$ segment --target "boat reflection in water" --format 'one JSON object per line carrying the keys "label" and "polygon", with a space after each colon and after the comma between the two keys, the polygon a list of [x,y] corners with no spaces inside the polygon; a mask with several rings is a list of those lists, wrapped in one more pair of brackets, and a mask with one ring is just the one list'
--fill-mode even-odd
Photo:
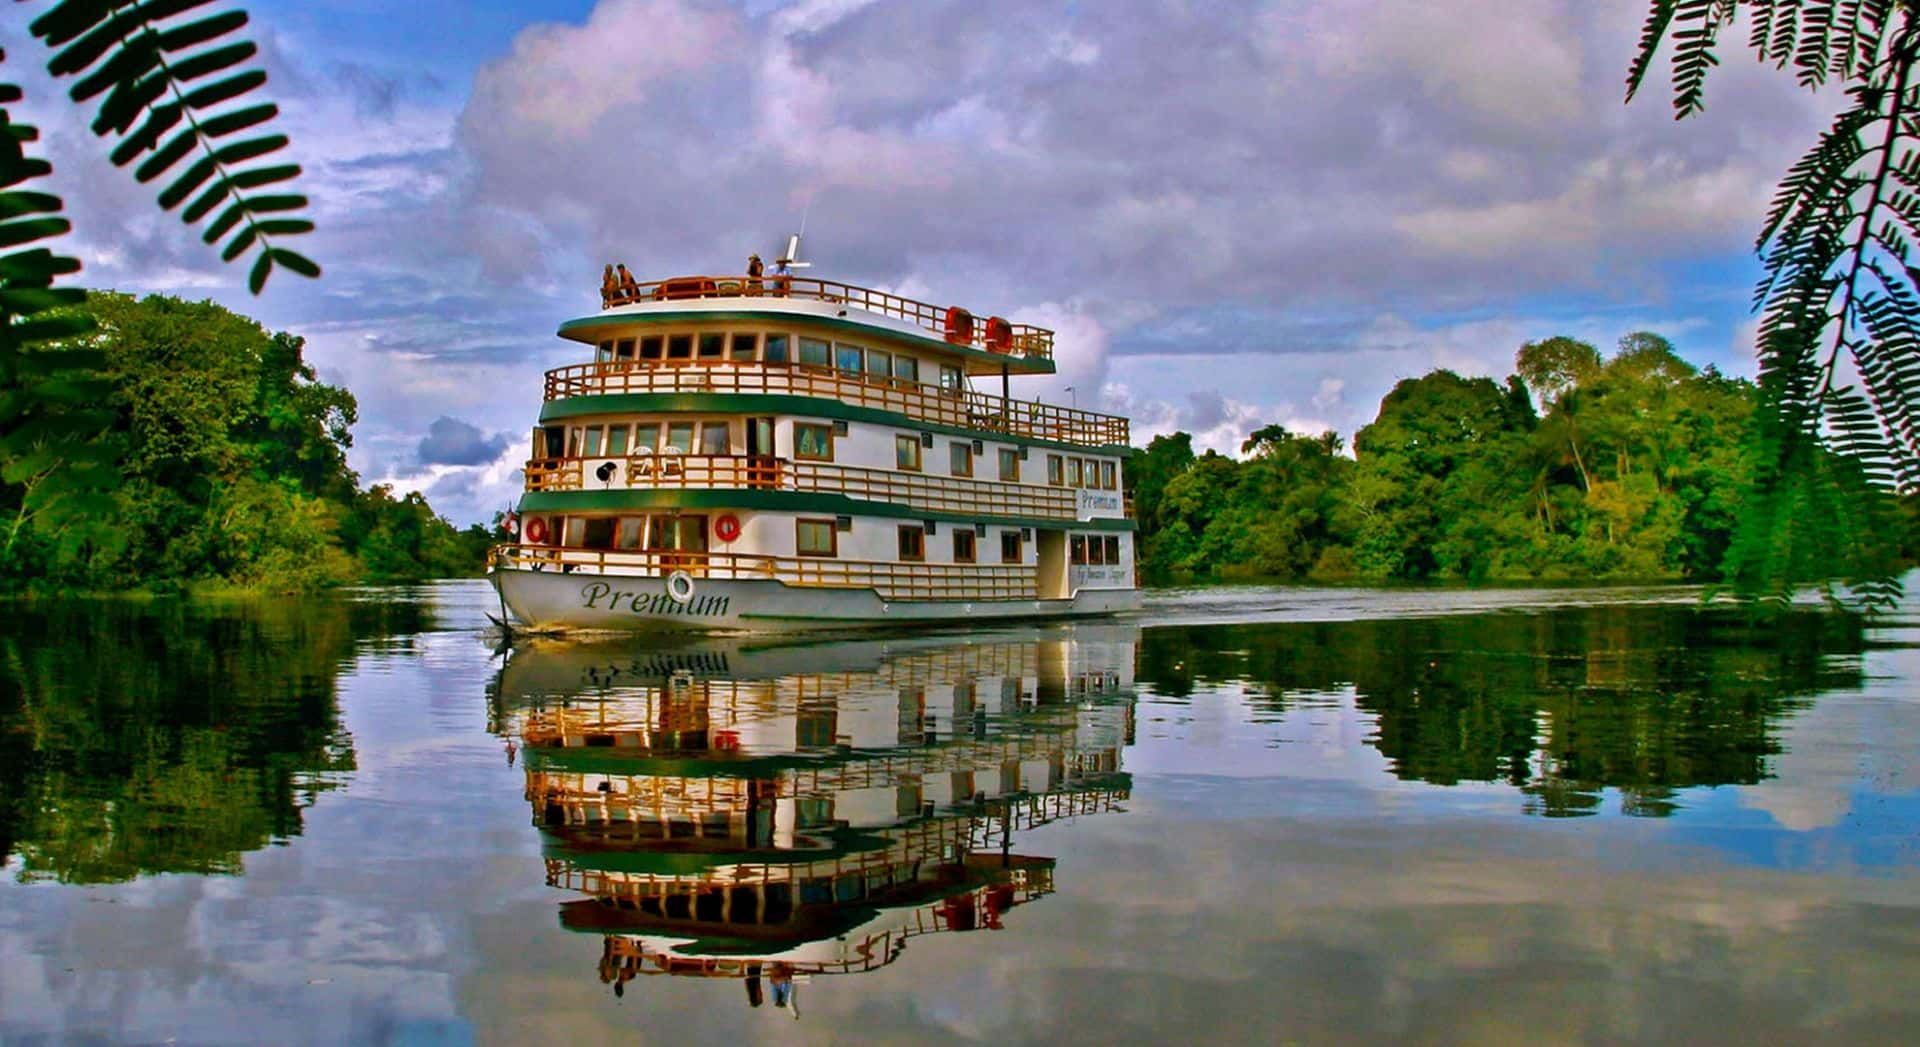
{"label": "boat reflection in water", "polygon": [[749,1002],[794,1006],[794,984],[816,976],[873,970],[895,961],[915,935],[1000,929],[1012,910],[1053,892],[1056,859],[1016,852],[1015,835],[1062,818],[1121,810],[1131,784],[1119,765],[1133,730],[1134,629],[1108,624],[997,634],[986,641],[876,640],[772,648],[722,640],[663,649],[637,641],[524,646],[512,652],[495,685],[494,728],[524,750],[528,801],[545,846],[547,883],[582,896],[560,906],[564,927],[605,937],[598,973],[617,995],[639,974],[742,979]]}

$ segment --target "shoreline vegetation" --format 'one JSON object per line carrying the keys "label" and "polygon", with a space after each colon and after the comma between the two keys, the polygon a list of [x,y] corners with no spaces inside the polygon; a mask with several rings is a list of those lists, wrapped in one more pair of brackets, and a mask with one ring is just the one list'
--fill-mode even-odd
{"label": "shoreline vegetation", "polygon": [[[1504,382],[1441,370],[1398,382],[1383,400],[1375,420],[1356,433],[1351,457],[1334,431],[1306,437],[1274,424],[1250,433],[1237,459],[1211,451],[1196,456],[1188,432],[1157,436],[1133,457],[1127,475],[1141,530],[1141,576],[1149,585],[1248,581],[1382,584],[1725,583],[1742,528],[1753,526],[1749,504],[1763,456],[1756,432],[1762,393],[1752,382],[1693,367],[1658,334],[1638,331],[1623,338],[1610,358],[1588,343],[1562,336],[1522,345]],[[1854,484],[1860,498],[1880,499],[1899,533],[1884,535],[1888,574],[1915,563],[1915,501]],[[1791,564],[1794,572],[1813,579],[1832,576],[1841,565]],[[1853,467],[1835,456],[1824,463],[1837,474]]]}
{"label": "shoreline vegetation", "polygon": [[[48,356],[68,361],[77,350],[90,354],[87,372],[15,376],[6,393],[37,405],[46,436],[5,455],[0,487],[0,541],[6,544],[0,594],[192,593],[209,595],[282,594],[351,585],[479,574],[492,533],[481,525],[458,530],[416,493],[397,495],[387,484],[365,487],[345,462],[358,405],[348,390],[321,382],[303,357],[304,341],[207,302],[91,291],[83,304],[65,309],[96,321],[93,331],[47,347]],[[102,461],[111,469],[63,468],[70,463]]]}
{"label": "shoreline vegetation", "polygon": [[[1157,436],[1134,455],[1125,474],[1140,528],[1140,576],[1147,585],[1246,582],[1419,585],[1721,583],[1759,460],[1753,431],[1761,396],[1755,384],[1687,364],[1660,335],[1640,331],[1623,338],[1610,358],[1588,343],[1561,336],[1523,345],[1504,381],[1439,370],[1398,382],[1348,449],[1337,432],[1306,436],[1272,424],[1250,433],[1237,457],[1194,450],[1190,433]],[[479,575],[497,530],[478,523],[458,530],[419,495],[361,483],[345,462],[358,405],[349,390],[321,382],[303,356],[304,341],[207,302],[95,292],[73,309],[96,323],[91,333],[50,348],[66,360],[78,349],[92,353],[92,374],[15,377],[11,395],[44,406],[49,438],[0,462],[1,595],[192,595],[223,599]],[[1886,544],[1901,566],[1915,563],[1915,500],[1888,498],[1901,531]],[[104,458],[114,470],[80,469]]]}

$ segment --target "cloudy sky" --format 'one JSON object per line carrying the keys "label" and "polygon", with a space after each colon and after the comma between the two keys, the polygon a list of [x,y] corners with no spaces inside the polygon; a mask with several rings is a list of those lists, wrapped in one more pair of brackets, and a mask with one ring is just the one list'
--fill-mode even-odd
{"label": "cloudy sky", "polygon": [[[283,274],[261,300],[167,216],[58,107],[34,106],[78,228],[71,241],[92,286],[207,297],[304,336],[324,379],[349,386],[362,406],[351,461],[365,479],[421,489],[457,524],[484,519],[513,500],[545,369],[578,359],[578,347],[553,337],[559,322],[594,310],[601,264],[620,259],[643,277],[740,269],[748,252],[775,249],[805,216],[815,273],[1055,327],[1062,373],[1023,392],[1131,415],[1137,440],[1178,428],[1223,451],[1269,422],[1352,435],[1395,381],[1436,368],[1504,376],[1521,342],[1566,332],[1609,346],[1628,330],[1659,330],[1695,362],[1751,374],[1751,239],[1772,186],[1834,107],[1735,51],[1711,81],[1706,115],[1676,124],[1661,82],[1630,107],[1621,92],[1644,3],[1561,0],[1267,0],[1263,2],[924,0],[422,0],[254,0],[246,5],[321,229],[305,246],[328,270],[318,285]],[[57,96],[31,69],[38,45],[10,40],[11,71],[41,104]]]}

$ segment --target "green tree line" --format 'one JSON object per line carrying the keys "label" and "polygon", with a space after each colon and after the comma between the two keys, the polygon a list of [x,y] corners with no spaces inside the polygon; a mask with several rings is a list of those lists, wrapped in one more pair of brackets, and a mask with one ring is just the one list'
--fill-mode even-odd
{"label": "green tree line", "polygon": [[[1576,338],[1556,337],[1524,345],[1504,382],[1439,370],[1400,382],[1385,396],[1375,420],[1357,433],[1349,457],[1338,434],[1299,435],[1274,424],[1250,434],[1238,459],[1210,451],[1196,456],[1189,433],[1157,437],[1134,457],[1129,476],[1141,529],[1141,565],[1148,580],[1264,579],[1517,581],[1566,579],[1721,580],[1762,451],[1753,436],[1762,395],[1752,383],[1689,365],[1661,335],[1639,332],[1624,337],[1610,358]],[[1885,556],[1912,561],[1905,533],[1885,536]],[[1797,564],[1794,576],[1820,577],[1816,564]],[[1894,520],[1911,520],[1911,503],[1894,505]]]}
{"label": "green tree line", "polygon": [[[207,302],[95,292],[70,310],[92,324],[88,332],[38,350],[60,360],[82,351],[90,358],[84,428],[76,428],[71,410],[38,441],[0,450],[0,539],[5,551],[0,586],[15,591],[166,589],[230,586],[267,591],[303,591],[335,585],[477,574],[492,536],[480,525],[457,531],[416,492],[398,496],[384,484],[363,489],[345,460],[358,407],[348,390],[321,382],[303,356],[304,341]],[[72,451],[113,464],[93,471],[85,490],[90,512],[63,511],[56,485],[69,478]],[[1,394],[35,382],[34,398],[58,402],[61,373],[16,378]]]}

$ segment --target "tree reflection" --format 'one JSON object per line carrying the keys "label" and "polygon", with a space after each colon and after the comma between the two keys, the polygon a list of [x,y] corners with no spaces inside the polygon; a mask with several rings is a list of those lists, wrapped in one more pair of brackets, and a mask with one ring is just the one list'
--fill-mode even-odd
{"label": "tree reflection", "polygon": [[1503,781],[1523,789],[1530,812],[1553,816],[1589,814],[1602,806],[1601,789],[1618,789],[1624,814],[1659,817],[1673,811],[1675,791],[1689,787],[1755,783],[1769,776],[1767,758],[1777,753],[1779,725],[1820,691],[1859,685],[1858,664],[1842,657],[1862,650],[1861,624],[1850,617],[1807,611],[1754,625],[1733,611],[1642,605],[1558,609],[1543,613],[1152,629],[1143,634],[1139,679],[1169,697],[1184,697],[1203,685],[1245,684],[1256,706],[1281,713],[1297,696],[1352,688],[1357,706],[1375,717],[1374,745],[1401,778],[1446,785],[1466,781]]}
{"label": "tree reflection", "polygon": [[237,873],[244,853],[301,832],[303,810],[354,767],[354,751],[335,704],[334,677],[361,635],[421,629],[421,606],[404,601],[383,604],[338,602],[256,603],[214,607],[177,602],[41,602],[0,622],[0,855],[11,857],[21,878],[77,883],[119,882],[158,872]]}

